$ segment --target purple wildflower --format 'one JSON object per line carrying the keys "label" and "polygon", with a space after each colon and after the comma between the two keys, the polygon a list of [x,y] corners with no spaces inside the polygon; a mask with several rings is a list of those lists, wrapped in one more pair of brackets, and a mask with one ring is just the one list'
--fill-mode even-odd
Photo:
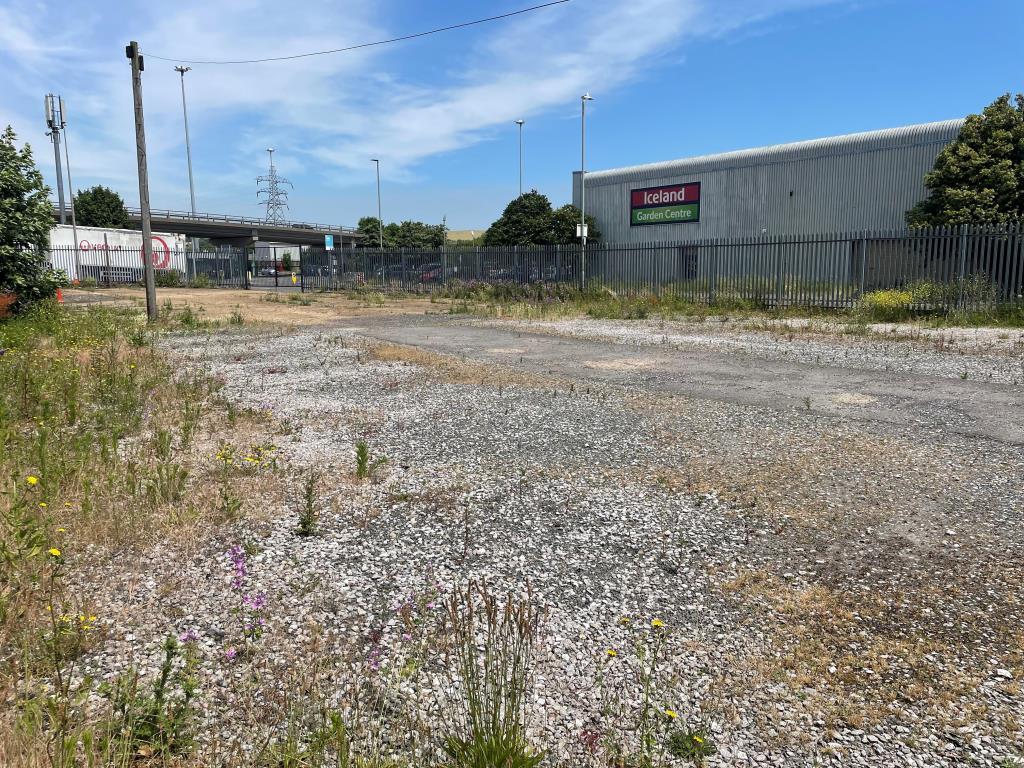
{"label": "purple wildflower", "polygon": [[243,603],[245,607],[254,612],[257,612],[263,609],[267,604],[267,593],[264,591],[251,595],[245,595],[243,598]]}
{"label": "purple wildflower", "polygon": [[198,641],[199,637],[198,633],[193,629],[190,628],[181,634],[178,638],[180,642],[184,644]]}
{"label": "purple wildflower", "polygon": [[237,650],[233,647],[229,647],[225,652],[225,657],[230,661],[234,661],[237,655]]}
{"label": "purple wildflower", "polygon": [[234,573],[231,583],[232,589],[239,590],[243,588],[247,574],[246,556],[243,547],[238,544],[234,544],[230,549],[228,554],[231,559]]}

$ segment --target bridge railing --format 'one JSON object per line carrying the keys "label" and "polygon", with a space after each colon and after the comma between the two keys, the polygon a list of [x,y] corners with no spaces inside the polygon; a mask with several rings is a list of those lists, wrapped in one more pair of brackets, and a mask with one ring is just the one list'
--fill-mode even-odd
{"label": "bridge railing", "polygon": [[[332,225],[310,222],[293,221],[271,222],[259,218],[225,214],[195,213],[170,209],[159,209],[151,208],[151,217],[171,221],[231,224],[256,227],[286,229],[290,228],[316,231],[328,234],[335,233],[340,233],[353,235],[357,233],[356,228],[348,226]],[[138,207],[126,206],[129,216],[137,219],[141,217],[141,211]],[[52,203],[55,215],[60,211],[58,203]]]}

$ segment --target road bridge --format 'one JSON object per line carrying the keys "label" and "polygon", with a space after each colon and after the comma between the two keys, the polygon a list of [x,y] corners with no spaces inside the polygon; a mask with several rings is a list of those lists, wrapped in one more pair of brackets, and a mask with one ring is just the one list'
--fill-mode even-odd
{"label": "road bridge", "polygon": [[[360,237],[354,227],[304,222],[272,222],[250,217],[151,209],[151,226],[154,231],[179,233],[194,237],[207,238],[217,244],[250,245],[257,241],[276,242],[298,245],[324,245],[324,235],[333,235],[335,248],[351,247]],[[141,228],[141,211],[137,208],[127,207],[128,214],[134,228]],[[55,205],[54,218],[59,221],[59,211]]]}

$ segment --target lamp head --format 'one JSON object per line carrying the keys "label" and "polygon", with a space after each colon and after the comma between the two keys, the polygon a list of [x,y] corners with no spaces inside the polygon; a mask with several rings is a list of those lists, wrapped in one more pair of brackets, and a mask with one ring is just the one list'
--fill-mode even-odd
{"label": "lamp head", "polygon": [[589,93],[590,92],[587,92],[581,96],[581,100],[585,101],[589,101],[594,99],[593,98]]}
{"label": "lamp head", "polygon": [[175,66],[174,69],[177,73],[178,72],[183,76],[185,72],[191,71],[191,67],[185,66]]}
{"label": "lamp head", "polygon": [[514,121],[514,123],[521,127],[525,122],[526,121],[522,119],[518,119]]}

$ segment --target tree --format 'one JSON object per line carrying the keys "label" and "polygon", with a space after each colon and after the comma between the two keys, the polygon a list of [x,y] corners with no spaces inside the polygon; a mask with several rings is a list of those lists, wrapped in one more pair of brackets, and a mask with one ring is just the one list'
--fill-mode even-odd
{"label": "tree", "polygon": [[[575,205],[567,204],[553,211],[552,218],[553,242],[561,244],[578,242],[577,227],[580,222],[580,211]],[[588,231],[588,241],[600,241],[601,234],[596,221],[592,215],[586,214],[586,220]]]}
{"label": "tree", "polygon": [[[391,222],[383,227],[383,240],[385,248],[434,248],[444,245],[446,228],[444,225],[432,225],[417,221],[406,220],[400,223]],[[361,246],[374,248],[380,247],[380,233],[379,220],[375,217],[361,217],[357,224],[357,232],[362,235]]]}
{"label": "tree", "polygon": [[973,223],[1003,223],[1024,218],[1024,95],[1018,93],[1014,99],[1007,93],[985,108],[981,114],[968,116],[957,138],[939,153],[932,171],[925,176],[925,183],[930,195],[907,212],[906,219],[910,226],[955,225]]}
{"label": "tree", "polygon": [[488,229],[484,236],[484,244],[490,246],[529,245],[543,245],[550,244],[553,238],[552,221],[552,207],[548,198],[534,189],[514,199],[507,205],[502,214]]}
{"label": "tree", "polygon": [[361,236],[360,245],[364,247],[378,248],[381,247],[380,234],[379,219],[371,216],[364,216],[359,219],[357,223],[357,233]]}
{"label": "tree", "polygon": [[78,192],[74,199],[74,204],[77,223],[83,226],[126,229],[130,227],[130,220],[123,200],[118,193],[104,186],[95,186],[89,189]]}
{"label": "tree", "polygon": [[67,283],[63,272],[50,269],[45,252],[53,222],[53,210],[49,198],[49,190],[34,163],[30,146],[26,143],[20,151],[15,144],[16,136],[9,125],[0,138],[0,293],[13,292],[17,298],[13,310],[19,311],[44,298],[52,297],[57,288]]}
{"label": "tree", "polygon": [[[537,245],[577,243],[576,226],[579,222],[580,210],[570,204],[553,211],[549,198],[533,189],[511,201],[506,207],[501,217],[491,225],[484,236],[484,245]],[[596,222],[591,215],[587,218],[589,240],[598,240],[600,235]]]}

